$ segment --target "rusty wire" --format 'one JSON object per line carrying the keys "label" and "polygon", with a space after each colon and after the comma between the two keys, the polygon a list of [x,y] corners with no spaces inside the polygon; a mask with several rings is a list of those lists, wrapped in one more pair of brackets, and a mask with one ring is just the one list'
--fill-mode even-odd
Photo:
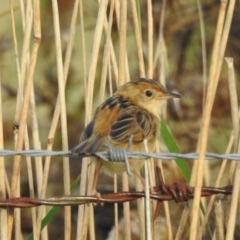
{"label": "rusty wire", "polygon": [[[59,196],[53,197],[46,199],[42,199],[26,197],[22,197],[9,199],[0,201],[0,208],[27,208],[36,207],[41,205],[54,206],[74,206],[83,204],[96,203],[119,203],[137,200],[139,198],[145,197],[145,191],[132,191],[130,192],[120,192],[116,193],[102,194],[100,198],[92,196]],[[232,194],[232,185],[220,188],[208,187],[202,187],[202,197],[205,197],[220,193],[223,194]],[[169,193],[170,194],[165,194],[153,193],[155,194],[150,194],[150,198],[154,200],[161,201],[168,201],[175,200],[173,196]],[[173,183],[172,186],[168,184],[168,188],[171,188],[171,190],[175,190],[175,186]],[[191,199],[194,197],[194,193],[188,194],[188,198]],[[158,188],[157,186],[153,188]]]}
{"label": "rusty wire", "polygon": [[[9,199],[0,201],[0,208],[27,208],[36,207],[41,205],[54,206],[72,206],[84,204],[95,203],[119,203],[132,201],[145,197],[145,191],[130,191],[128,192],[121,192],[105,194],[98,196],[58,196],[46,199],[41,199],[26,197],[22,197]],[[156,170],[158,185],[154,187],[150,188],[150,198],[154,200],[161,201],[169,201],[173,200],[176,202],[182,202],[190,200],[194,197],[194,187],[189,186],[187,183],[180,182],[176,182],[172,184],[164,184],[160,168],[156,167]],[[232,194],[232,185],[223,187],[218,188],[216,187],[202,187],[201,197],[205,197],[210,196],[216,194]]]}

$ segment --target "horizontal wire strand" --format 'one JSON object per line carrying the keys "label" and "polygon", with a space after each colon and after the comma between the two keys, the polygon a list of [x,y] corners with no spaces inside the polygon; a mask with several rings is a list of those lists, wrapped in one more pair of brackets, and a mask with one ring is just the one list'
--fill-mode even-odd
{"label": "horizontal wire strand", "polygon": [[[24,150],[20,151],[8,150],[0,150],[0,156],[5,157],[18,155],[30,157],[36,157],[59,156],[67,156],[73,158],[80,157],[82,158],[91,156],[95,156],[99,157],[105,161],[119,161],[123,162],[126,161],[126,157],[138,160],[139,159],[145,159],[152,158],[164,160],[168,160],[182,158],[193,160],[197,159],[200,155],[196,152],[184,153],[185,154],[179,153],[174,153],[166,152],[156,153],[136,152],[132,152],[124,150],[125,149],[112,148],[111,153],[108,151],[101,152],[97,152],[92,155],[78,154],[80,155],[74,155],[69,151],[60,151],[38,150]],[[207,160],[220,159],[234,160],[239,161],[240,159],[240,154],[236,153],[228,154],[221,154],[206,152],[205,157]]]}

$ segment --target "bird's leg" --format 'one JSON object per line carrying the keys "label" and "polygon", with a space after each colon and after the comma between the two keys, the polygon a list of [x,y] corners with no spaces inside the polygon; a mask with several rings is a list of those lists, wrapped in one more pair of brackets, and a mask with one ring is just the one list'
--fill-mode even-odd
{"label": "bird's leg", "polygon": [[103,162],[99,159],[97,159],[96,167],[95,170],[93,183],[92,188],[90,195],[93,196],[97,196],[95,197],[100,198],[101,194],[100,196],[100,192],[99,194],[96,189],[98,178],[102,168],[103,164]]}

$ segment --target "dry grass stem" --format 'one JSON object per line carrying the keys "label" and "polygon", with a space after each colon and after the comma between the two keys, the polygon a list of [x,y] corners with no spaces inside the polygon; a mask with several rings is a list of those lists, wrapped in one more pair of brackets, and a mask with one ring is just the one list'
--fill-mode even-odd
{"label": "dry grass stem", "polygon": [[118,65],[119,73],[118,86],[119,86],[123,85],[126,81],[126,40],[127,22],[127,0],[121,0],[120,3],[120,13],[119,32],[119,50]]}
{"label": "dry grass stem", "polygon": [[173,239],[178,240],[179,240],[183,239],[184,229],[186,226],[187,222],[189,219],[189,215],[190,211],[189,206],[190,205],[186,204],[183,212],[181,218],[176,234],[175,238]]}
{"label": "dry grass stem", "polygon": [[[59,18],[58,5],[56,0],[52,0],[54,29],[55,38],[56,56],[57,63],[58,83],[59,96],[60,110],[61,123],[62,139],[62,149],[65,150],[69,149],[68,146],[68,141],[67,124],[66,113],[65,90],[65,85],[63,68],[62,49],[61,44],[60,27]],[[69,161],[68,157],[63,157],[63,174],[64,190],[64,194],[68,195],[69,193],[70,195],[70,174]],[[65,227],[64,234],[65,239],[69,239],[70,238],[71,230],[71,209],[69,206],[65,207],[64,208],[64,212],[65,216],[64,221],[65,225],[63,226]]]}
{"label": "dry grass stem", "polygon": [[[115,231],[114,236],[115,234],[115,239],[118,239],[118,230],[119,232],[118,223],[119,225],[118,216],[118,205],[116,202],[114,205],[114,225]],[[117,192],[118,191],[117,186],[117,174],[114,174],[114,192]]]}
{"label": "dry grass stem", "polygon": [[[171,222],[170,211],[168,202],[163,202],[164,211],[166,220],[167,234],[169,240],[172,239],[173,239],[172,226]],[[163,169],[162,161],[157,161],[156,165],[161,169]],[[156,144],[156,151],[159,152],[160,152],[160,149],[159,144]],[[163,171],[162,174],[163,180],[165,183],[164,173]]]}
{"label": "dry grass stem", "polygon": [[[25,85],[24,97],[23,100],[19,122],[19,129],[17,141],[16,150],[21,150],[23,146],[24,134],[26,127],[26,122],[28,110],[31,91],[33,82],[33,78],[36,64],[37,54],[40,41],[39,36],[41,36],[41,33],[39,31],[40,28],[37,26],[40,24],[35,23],[34,28],[35,40],[33,44],[33,48],[31,53],[29,69]],[[19,177],[20,168],[21,164],[21,157],[19,156],[15,156],[14,158],[13,173],[11,185],[11,195],[12,197],[17,196],[17,189]],[[8,239],[11,239],[13,220],[13,215],[9,214],[8,221]],[[39,15],[39,9],[35,8],[34,9],[34,14]],[[14,24],[13,23],[13,33],[15,30]],[[12,13],[12,17],[13,19],[13,15]],[[35,22],[35,17],[34,20]],[[19,213],[18,216],[19,218]]]}
{"label": "dry grass stem", "polygon": [[146,77],[151,78],[153,77],[153,25],[152,8],[152,2],[151,0],[147,0],[147,6],[148,24],[148,76]]}
{"label": "dry grass stem", "polygon": [[[145,218],[144,211],[144,199],[138,199],[137,202],[137,207],[139,223],[139,231],[140,239],[143,240],[145,239],[145,225],[144,216]],[[136,182],[136,191],[142,191],[142,187],[143,187],[141,182],[139,178],[135,178]],[[140,174],[140,173],[139,169],[137,173]]]}
{"label": "dry grass stem", "polygon": [[[200,192],[202,184],[204,165],[205,155],[207,143],[210,118],[217,85],[219,78],[220,70],[222,63],[223,55],[225,51],[227,39],[228,37],[230,26],[231,21],[230,20],[234,9],[229,7],[228,12],[226,18],[227,19],[223,29],[222,39],[221,36],[221,32],[222,26],[219,24],[223,24],[222,18],[225,14],[220,11],[217,28],[217,32],[214,39],[220,38],[217,40],[215,40],[214,46],[214,50],[210,69],[210,73],[208,86],[205,105],[204,109],[203,114],[199,145],[199,158],[197,162],[196,169],[198,174],[193,174],[193,176],[196,176],[195,185],[195,194],[193,202],[193,208],[191,226],[190,239],[196,239],[197,233],[197,228],[199,216]],[[217,58],[214,56],[218,56]]]}
{"label": "dry grass stem", "polygon": [[[209,217],[212,210],[212,208],[216,198],[216,196],[212,196],[209,201],[208,204],[203,221],[202,220],[202,224],[201,231],[203,235],[204,235],[206,227],[209,221]],[[221,181],[225,171],[227,163],[227,161],[225,158],[222,162],[217,178],[215,183],[215,187],[219,187]],[[233,145],[234,137],[232,132],[230,139],[225,153],[227,154],[230,153]]]}
{"label": "dry grass stem", "polygon": [[[123,205],[124,224],[124,236],[126,240],[131,240],[131,229],[130,212],[130,204],[129,202],[125,202]],[[125,191],[129,191],[129,185],[128,176],[126,172],[125,171],[122,175],[122,190]]]}
{"label": "dry grass stem", "polygon": [[[100,3],[99,7],[94,34],[94,40],[92,49],[92,53],[90,61],[87,84],[86,104],[85,113],[85,124],[89,123],[92,115],[93,92],[94,87],[96,70],[99,50],[102,33],[103,28],[106,15],[106,11],[108,3],[108,0],[104,0]],[[90,216],[89,211],[89,207],[79,207],[79,210],[83,210],[78,215],[78,226],[77,237],[81,239],[85,239],[87,235],[87,228],[88,228],[87,224]],[[81,181],[80,188],[80,194],[86,186],[87,178],[87,172],[89,161],[89,159],[85,159],[85,161],[82,161]],[[92,166],[89,170],[89,176],[91,176],[93,176],[94,169]],[[92,177],[88,185],[88,192],[90,191],[91,185]]]}
{"label": "dry grass stem", "polygon": [[107,76],[108,70],[110,63],[110,51],[111,35],[113,16],[114,10],[115,0],[114,0],[112,1],[111,2],[110,11],[109,16],[108,29],[106,37],[106,43],[104,49],[103,64],[101,78],[101,83],[99,95],[100,102],[103,102],[104,100],[105,91]]}
{"label": "dry grass stem", "polygon": [[202,62],[203,70],[202,68],[203,84],[203,106],[204,104],[206,94],[207,86],[207,62],[206,45],[206,41],[205,30],[203,14],[201,2],[200,0],[197,0],[197,5],[198,9],[199,19],[201,35],[201,42],[202,58]]}
{"label": "dry grass stem", "polygon": [[215,205],[214,209],[215,213],[215,218],[216,228],[214,233],[215,235],[215,239],[222,240],[224,239],[224,219],[223,210],[222,206],[221,201],[217,200],[214,205]]}
{"label": "dry grass stem", "polygon": [[228,66],[228,78],[230,97],[231,109],[233,126],[234,142],[234,153],[235,151],[236,153],[239,140],[239,127],[238,102],[236,85],[235,78],[234,68],[233,63],[233,59],[231,58],[225,58],[226,62]]}
{"label": "dry grass stem", "polygon": [[145,71],[143,55],[142,46],[142,38],[140,30],[139,21],[137,14],[136,0],[131,0],[131,5],[133,21],[135,34],[137,49],[138,60],[139,66],[139,75],[140,77],[144,77],[146,76]]}
{"label": "dry grass stem", "polygon": [[240,179],[240,165],[238,162],[236,165],[235,175],[233,185],[233,191],[231,199],[231,203],[230,207],[229,218],[227,226],[226,240],[234,239],[233,238],[235,229],[236,217],[239,198]]}
{"label": "dry grass stem", "polygon": [[[6,177],[5,169],[5,165],[4,158],[2,157],[0,157],[0,200],[5,200],[6,198],[6,194],[5,175]],[[8,234],[7,229],[7,209],[2,209],[0,212],[0,239],[7,239]],[[2,104],[2,93],[0,90],[0,148],[3,149],[4,149],[3,127]],[[1,71],[0,74],[0,86],[2,86],[1,77]]]}
{"label": "dry grass stem", "polygon": [[79,2],[79,7],[80,25],[81,41],[82,53],[82,57],[83,65],[82,63],[83,71],[83,78],[85,93],[87,92],[87,73],[86,52],[85,35],[84,14],[83,16],[83,0],[80,0],[78,1],[77,0],[75,4],[77,4],[77,2]]}
{"label": "dry grass stem", "polygon": [[[144,168],[145,172],[145,195],[146,193],[145,202],[145,213],[146,231],[146,235],[147,239],[152,239],[152,235],[151,224],[152,223],[151,216],[150,195],[149,190],[151,185],[150,184],[150,169],[149,164],[150,164],[149,160],[145,160]],[[149,152],[148,149],[147,142],[145,139],[144,142],[145,152]]]}

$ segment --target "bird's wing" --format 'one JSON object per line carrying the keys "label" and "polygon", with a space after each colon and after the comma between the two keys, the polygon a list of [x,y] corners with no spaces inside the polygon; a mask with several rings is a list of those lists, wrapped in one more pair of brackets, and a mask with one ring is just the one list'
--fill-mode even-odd
{"label": "bird's wing", "polygon": [[76,147],[72,149],[72,153],[75,154],[84,153],[89,155],[100,150],[104,143],[108,143],[116,145],[123,143],[127,143],[130,137],[133,136],[133,143],[138,143],[143,141],[143,139],[151,139],[156,137],[157,127],[158,122],[154,116],[150,113],[145,110],[135,106],[130,102],[120,96],[113,96],[104,102],[96,111],[94,116],[94,120],[88,124],[88,125],[84,130],[80,138],[80,143]]}
{"label": "bird's wing", "polygon": [[109,140],[115,143],[123,143],[128,142],[129,138],[133,135],[133,143],[143,142],[143,139],[149,139],[155,137],[156,137],[157,127],[157,122],[155,118],[151,114],[144,110],[131,109],[130,111],[125,112],[120,115],[114,123],[113,123],[108,136]]}

